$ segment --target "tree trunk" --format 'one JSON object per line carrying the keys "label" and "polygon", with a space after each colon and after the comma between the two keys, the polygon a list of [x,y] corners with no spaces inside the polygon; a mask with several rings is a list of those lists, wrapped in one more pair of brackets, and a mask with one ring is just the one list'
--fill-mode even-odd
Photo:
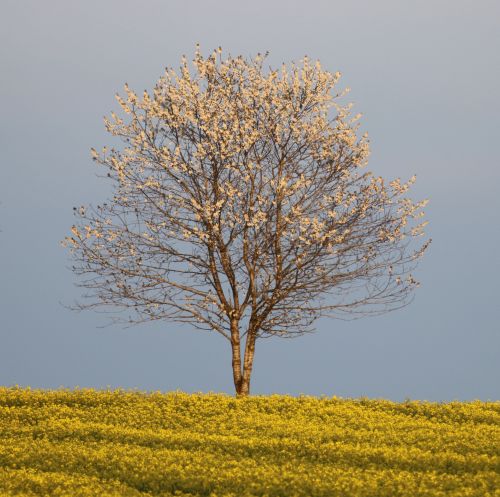
{"label": "tree trunk", "polygon": [[250,391],[250,382],[253,366],[256,336],[255,336],[254,332],[249,330],[246,341],[244,361],[243,372],[241,395],[249,395]]}
{"label": "tree trunk", "polygon": [[231,338],[232,360],[233,379],[237,395],[239,395],[243,378],[241,366],[241,353],[240,340],[239,329],[238,324],[236,320],[231,320]]}
{"label": "tree trunk", "polygon": [[253,365],[256,338],[254,333],[248,333],[245,346],[245,353],[244,357],[243,368],[241,366],[241,354],[240,337],[238,332],[237,339],[232,340],[233,366],[233,376],[236,394],[239,397],[249,396],[250,392],[250,382]]}
{"label": "tree trunk", "polygon": [[245,379],[247,378],[242,377],[239,387],[236,388],[236,396],[239,397],[245,397],[249,395],[250,391],[250,378]]}

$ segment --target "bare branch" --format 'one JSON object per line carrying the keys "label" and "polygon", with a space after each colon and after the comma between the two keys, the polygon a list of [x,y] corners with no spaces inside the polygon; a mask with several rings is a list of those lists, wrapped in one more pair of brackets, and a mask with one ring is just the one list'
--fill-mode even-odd
{"label": "bare branch", "polygon": [[219,49],[205,59],[197,48],[192,66],[183,58],[179,73],[168,68],[152,92],[138,96],[125,85],[125,95],[116,97],[125,116],[105,118],[106,129],[123,143],[120,149],[93,151],[94,160],[105,169],[114,186],[112,198],[100,206],[74,208],[78,219],[65,242],[71,249],[80,286],[89,291],[77,308],[101,308],[128,311],[127,323],[166,320],[191,323],[195,328],[216,331],[231,342],[235,383],[238,393],[247,393],[256,339],[273,336],[292,337],[313,331],[312,324],[323,315],[342,319],[386,312],[408,305],[418,284],[411,273],[430,242],[413,248],[413,241],[423,234],[422,209],[426,202],[414,202],[405,196],[415,177],[403,184],[399,178],[389,183],[362,170],[370,153],[367,135],[358,136],[358,116],[350,116],[351,105],[339,105],[342,94],[335,90],[340,74],[328,72],[305,57],[300,64],[264,72],[261,54],[249,61],[241,57],[223,59]]}

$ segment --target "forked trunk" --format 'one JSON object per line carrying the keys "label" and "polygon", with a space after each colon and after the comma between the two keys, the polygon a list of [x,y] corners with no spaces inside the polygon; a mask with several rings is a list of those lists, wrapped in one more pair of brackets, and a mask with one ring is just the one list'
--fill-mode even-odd
{"label": "forked trunk", "polygon": [[252,332],[247,335],[243,365],[241,363],[241,349],[239,331],[238,334],[233,333],[231,342],[232,348],[232,356],[233,378],[237,397],[242,397],[250,395],[250,382],[253,364],[255,345],[255,336]]}
{"label": "forked trunk", "polygon": [[236,393],[237,397],[244,397],[249,395],[250,391],[250,378],[246,379],[242,377],[240,382],[237,386],[235,383]]}
{"label": "forked trunk", "polygon": [[[250,390],[251,370],[252,365],[250,362],[249,369],[244,368],[243,373],[239,375],[239,377],[234,376],[234,382],[236,394],[239,397],[247,396],[250,394]],[[253,357],[252,360],[253,363]]]}

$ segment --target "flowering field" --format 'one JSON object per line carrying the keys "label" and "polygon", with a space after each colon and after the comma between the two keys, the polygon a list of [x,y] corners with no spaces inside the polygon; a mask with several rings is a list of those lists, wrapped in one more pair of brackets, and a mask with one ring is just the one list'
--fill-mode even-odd
{"label": "flowering field", "polygon": [[401,403],[379,400],[275,396],[258,396],[241,399],[219,394],[149,393],[121,391],[69,390],[48,391],[0,387],[0,495],[104,496],[371,496],[500,496],[500,402],[455,402],[442,404],[414,401]]}

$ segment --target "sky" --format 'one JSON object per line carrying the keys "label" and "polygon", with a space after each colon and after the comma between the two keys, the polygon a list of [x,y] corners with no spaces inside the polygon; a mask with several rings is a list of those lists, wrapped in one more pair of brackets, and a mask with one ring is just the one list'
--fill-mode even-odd
{"label": "sky", "polygon": [[134,91],[151,90],[167,66],[178,68],[183,53],[190,59],[198,41],[205,56],[221,45],[225,54],[251,56],[270,50],[269,63],[273,67],[308,56],[320,60],[324,69],[342,72],[340,87],[349,87],[355,113],[362,112],[362,130],[369,133],[372,149],[368,170],[387,179],[417,177],[411,198],[429,198],[426,233],[434,240],[414,275],[421,283],[412,305],[386,315],[351,321],[320,319],[313,334],[293,339],[266,339],[257,342],[252,386],[252,394],[279,394],[445,401],[500,399],[500,326],[498,320],[500,265],[500,166],[498,153],[500,121],[500,3],[495,0],[354,1],[215,1],[45,0],[3,0],[0,28],[0,384],[40,388],[81,387],[198,392],[233,392],[229,343],[216,333],[203,332],[175,322],[150,323],[130,328],[108,326],[106,317],[94,311],[77,313],[65,307],[80,296],[68,252],[59,245],[74,222],[72,206],[103,202],[112,193],[91,159],[90,150],[112,143],[101,118],[118,108],[114,96],[127,82]]}

